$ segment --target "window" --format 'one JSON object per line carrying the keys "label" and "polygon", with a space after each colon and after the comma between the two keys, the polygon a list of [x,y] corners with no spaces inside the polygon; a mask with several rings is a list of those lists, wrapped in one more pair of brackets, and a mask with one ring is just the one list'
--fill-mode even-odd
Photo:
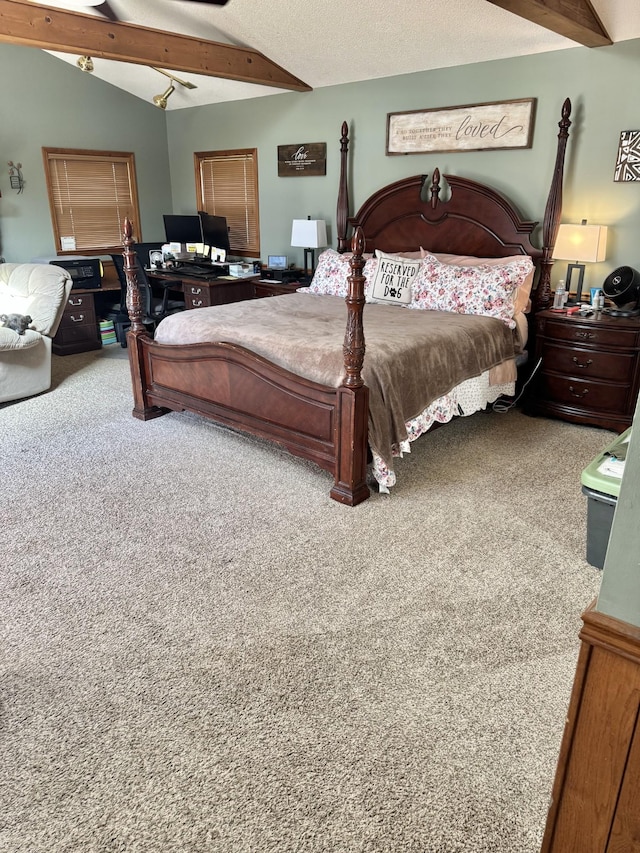
{"label": "window", "polygon": [[194,153],[196,179],[197,209],[215,215],[225,216],[229,225],[231,253],[251,257],[260,257],[259,209],[258,194],[257,149],[240,149],[238,150],[199,152]]}
{"label": "window", "polygon": [[125,216],[133,222],[134,232],[139,232],[140,221],[133,153],[43,148],[43,154],[57,254],[92,253],[107,254],[122,248],[122,229]]}

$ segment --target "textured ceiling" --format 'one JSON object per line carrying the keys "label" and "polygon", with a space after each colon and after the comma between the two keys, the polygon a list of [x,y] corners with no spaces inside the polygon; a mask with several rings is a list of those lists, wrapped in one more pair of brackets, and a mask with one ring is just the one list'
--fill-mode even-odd
{"label": "textured ceiling", "polygon": [[[314,88],[453,66],[577,47],[576,43],[482,0],[346,0],[230,0],[224,8],[183,0],[110,0],[110,5],[122,21],[210,40],[254,48]],[[177,76],[198,86],[191,91],[178,86],[169,100],[167,110],[261,96],[284,90],[176,71]],[[157,72],[145,67],[94,58],[94,75],[147,101],[166,88],[168,81]],[[613,42],[640,37],[640,0],[592,0],[593,6]],[[55,52],[62,60],[75,64],[78,57]],[[63,0],[48,5],[65,6]]]}

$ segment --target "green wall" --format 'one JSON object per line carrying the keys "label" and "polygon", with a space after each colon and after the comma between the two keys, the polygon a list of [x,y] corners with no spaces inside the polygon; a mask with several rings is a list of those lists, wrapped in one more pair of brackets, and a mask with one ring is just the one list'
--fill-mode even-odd
{"label": "green wall", "polygon": [[[637,236],[640,232],[640,184],[613,183],[613,173],[620,131],[640,127],[637,98],[630,93],[640,70],[640,40],[597,49],[578,48],[509,60],[502,60],[319,89],[305,94],[290,93],[167,113],[172,193],[176,212],[192,212],[195,206],[193,151],[247,147],[258,147],[262,254],[285,253],[301,262],[289,245],[291,219],[310,215],[328,220],[333,238],[339,167],[339,139],[342,120],[348,120],[352,139],[353,166],[351,200],[354,210],[379,186],[412,174],[430,173],[435,167],[488,182],[512,196],[525,218],[539,220],[543,217],[555,153],[561,105],[566,96],[572,99],[573,113],[566,168],[563,221],[610,225],[610,249],[605,263],[587,269],[587,284],[600,284],[606,274],[623,263],[640,268],[640,253]],[[535,97],[538,103],[532,149],[386,157],[385,153],[386,117],[388,112],[522,98]],[[327,141],[326,177],[277,177],[277,145],[282,144]],[[566,263],[555,266],[554,278],[565,277]]]}
{"label": "green wall", "polygon": [[[162,212],[193,212],[196,206],[193,157],[195,150],[258,147],[262,257],[281,252],[302,263],[302,252],[289,246],[291,220],[309,215],[328,220],[330,240],[335,241],[335,214],[339,169],[340,124],[347,119],[351,137],[351,203],[354,210],[379,186],[408,175],[431,173],[434,167],[487,181],[513,198],[525,218],[541,220],[554,161],[558,122],[564,97],[571,97],[573,109],[565,177],[563,221],[610,225],[608,260],[587,269],[587,284],[599,284],[607,273],[623,263],[640,268],[640,183],[613,183],[613,173],[620,131],[640,127],[633,86],[640,68],[640,39],[598,49],[580,48],[318,89],[309,93],[291,93],[162,113],[159,109],[41,51],[0,44],[0,71],[5,82],[0,140],[3,159],[22,162],[26,186],[21,196],[10,189],[8,169],[0,170],[0,237],[5,258],[18,261],[55,252],[41,154],[41,146],[135,151],[144,240],[162,237]],[[538,101],[532,149],[387,157],[385,153],[387,112],[485,102],[534,96]],[[327,176],[281,178],[277,177],[277,145],[321,141],[327,142]],[[555,265],[553,279],[564,277],[565,263]]]}
{"label": "green wall", "polygon": [[26,183],[21,195],[10,188],[8,167],[0,168],[0,253],[10,262],[28,261],[35,257],[56,256],[43,166],[42,147],[54,147],[133,151],[135,155],[143,237],[163,236],[162,213],[171,209],[171,200],[165,117],[157,108],[40,50],[1,44],[0,49],[0,76],[3,81],[2,118],[0,129],[0,163],[20,162]]}

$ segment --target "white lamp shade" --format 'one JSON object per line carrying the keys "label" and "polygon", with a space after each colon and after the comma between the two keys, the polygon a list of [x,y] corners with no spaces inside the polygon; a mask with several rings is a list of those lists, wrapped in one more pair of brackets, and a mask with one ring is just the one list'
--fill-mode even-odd
{"label": "white lamp shade", "polygon": [[606,256],[607,227],[603,226],[580,224],[560,224],[553,254],[554,259],[573,261],[583,263],[604,261]]}
{"label": "white lamp shade", "polygon": [[302,220],[293,220],[291,239],[291,246],[315,249],[321,247],[325,247],[327,244],[326,225],[324,220],[318,220],[304,219]]}

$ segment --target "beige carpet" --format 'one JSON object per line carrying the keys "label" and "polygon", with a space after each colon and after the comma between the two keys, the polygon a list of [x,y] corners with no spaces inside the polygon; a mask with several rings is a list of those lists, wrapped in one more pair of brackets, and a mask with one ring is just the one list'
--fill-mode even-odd
{"label": "beige carpet", "polygon": [[611,433],[520,414],[477,414],[424,437],[398,465],[398,485],[390,496],[377,495],[353,510],[329,500],[330,476],[272,446],[225,430],[188,414],[173,414],[145,424],[132,418],[126,352],[115,346],[99,352],[54,359],[54,388],[45,395],[0,407],[2,526],[0,705],[0,850],[4,853],[205,853],[532,853],[539,850],[578,649],[580,614],[597,593],[601,574],[585,562],[586,500],[580,490],[580,472],[611,439]]}

